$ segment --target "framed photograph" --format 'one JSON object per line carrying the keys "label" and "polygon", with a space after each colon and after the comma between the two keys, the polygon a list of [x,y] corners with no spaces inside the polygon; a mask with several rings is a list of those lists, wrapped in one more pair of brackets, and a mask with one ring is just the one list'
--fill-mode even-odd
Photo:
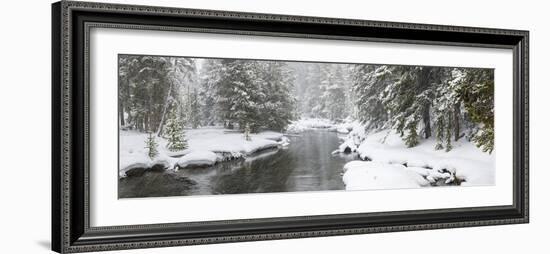
{"label": "framed photograph", "polygon": [[529,222],[528,151],[528,31],[280,15],[81,2],[63,1],[52,4],[52,250],[64,253],[355,234],[523,223]]}

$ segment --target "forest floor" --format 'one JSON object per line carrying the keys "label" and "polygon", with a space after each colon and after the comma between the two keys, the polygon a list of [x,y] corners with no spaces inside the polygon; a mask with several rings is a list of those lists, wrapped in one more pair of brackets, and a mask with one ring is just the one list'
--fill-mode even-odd
{"label": "forest floor", "polygon": [[139,168],[143,169],[152,168],[158,165],[166,169],[175,170],[179,168],[202,166],[211,166],[218,162],[241,158],[245,157],[259,151],[288,145],[288,140],[280,133],[269,131],[262,132],[250,135],[251,140],[246,140],[243,134],[237,131],[216,127],[204,127],[196,129],[189,129],[185,131],[188,148],[180,151],[174,152],[169,151],[166,147],[167,142],[164,138],[158,137],[156,138],[158,154],[154,159],[150,159],[145,144],[148,134],[134,131],[120,131],[119,136],[119,176],[124,178],[129,170]]}

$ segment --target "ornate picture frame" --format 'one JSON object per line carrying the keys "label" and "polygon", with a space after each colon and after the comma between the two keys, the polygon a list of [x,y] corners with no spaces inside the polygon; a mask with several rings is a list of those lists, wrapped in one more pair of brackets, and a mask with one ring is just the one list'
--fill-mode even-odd
{"label": "ornate picture frame", "polygon": [[[529,32],[513,30],[342,19],[173,8],[115,4],[62,1],[52,4],[52,249],[57,252],[66,253],[205,244],[244,241],[251,241],[418,230],[525,223],[529,220]],[[373,212],[244,219],[106,226],[95,227],[90,224],[91,199],[90,186],[90,109],[90,48],[89,33],[91,28],[108,28],[155,31],[194,32],[264,36],[287,38],[302,38],[393,43],[416,45],[507,49],[512,51],[513,57],[513,131],[513,189],[512,205]]]}

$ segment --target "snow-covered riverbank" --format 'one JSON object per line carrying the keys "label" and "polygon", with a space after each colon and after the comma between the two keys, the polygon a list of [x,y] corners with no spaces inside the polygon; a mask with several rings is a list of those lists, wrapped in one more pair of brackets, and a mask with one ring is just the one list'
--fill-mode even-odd
{"label": "snow-covered riverbank", "polygon": [[359,123],[355,121],[346,120],[340,123],[336,123],[331,121],[327,119],[317,118],[303,118],[293,121],[287,128],[287,133],[294,133],[294,134],[303,132],[309,130],[324,130],[333,131],[342,134],[348,134],[355,126],[359,126]]}
{"label": "snow-covered riverbank", "polygon": [[171,152],[166,149],[166,140],[162,138],[156,138],[158,145],[158,150],[159,154],[154,159],[150,159],[147,155],[147,150],[145,144],[148,134],[131,131],[120,131],[119,164],[119,176],[124,178],[129,170],[140,168],[144,169],[158,167],[176,170],[179,168],[198,166],[211,166],[218,162],[246,157],[256,152],[288,145],[288,139],[280,133],[269,131],[261,132],[257,134],[250,134],[251,140],[247,141],[244,137],[242,133],[236,131],[213,127],[207,127],[203,128],[186,130],[188,148],[184,150],[176,152]]}
{"label": "snow-covered riverbank", "polygon": [[483,152],[473,144],[463,138],[453,144],[453,149],[448,152],[441,150],[435,150],[435,139],[422,140],[418,146],[411,148],[407,148],[402,139],[392,131],[388,130],[366,134],[362,128],[354,128],[345,139],[336,152],[353,152],[358,154],[363,161],[350,162],[344,166],[344,180],[347,189],[377,189],[418,187],[439,184],[458,184],[465,186],[493,185],[495,181],[495,160],[494,155]]}

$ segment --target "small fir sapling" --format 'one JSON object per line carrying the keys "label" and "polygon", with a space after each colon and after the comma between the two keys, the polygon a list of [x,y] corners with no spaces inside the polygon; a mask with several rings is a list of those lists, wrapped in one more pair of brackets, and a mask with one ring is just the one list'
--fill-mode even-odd
{"label": "small fir sapling", "polygon": [[157,141],[156,143],[155,137],[152,132],[149,132],[149,135],[147,139],[146,140],[146,147],[144,148],[148,149],[148,155],[150,159],[154,159],[158,154],[157,145],[158,147]]}

